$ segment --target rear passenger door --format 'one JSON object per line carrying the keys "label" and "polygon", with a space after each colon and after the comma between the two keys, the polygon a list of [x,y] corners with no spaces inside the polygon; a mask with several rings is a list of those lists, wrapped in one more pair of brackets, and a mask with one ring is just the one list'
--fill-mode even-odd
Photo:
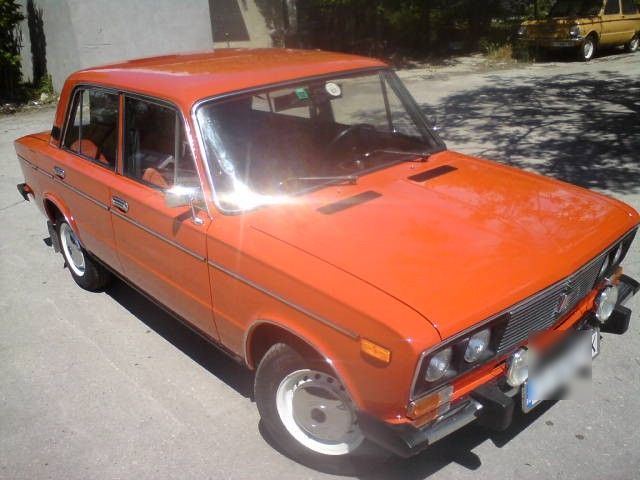
{"label": "rear passenger door", "polygon": [[165,205],[164,196],[167,189],[176,186],[201,188],[191,149],[185,135],[185,126],[181,115],[172,105],[142,97],[124,94],[122,158],[122,175],[112,187],[111,208],[114,233],[121,261],[126,277],[143,290],[212,338],[217,339],[211,307],[211,296],[207,265],[205,234],[211,221],[205,211],[196,209],[197,217],[195,221],[190,207],[169,208]]}
{"label": "rear passenger door", "polygon": [[78,87],[74,92],[66,121],[61,149],[51,149],[51,156],[43,159],[43,168],[51,172],[64,188],[56,189],[55,195],[62,196],[63,203],[68,207],[71,215],[70,221],[75,222],[81,242],[86,249],[116,270],[120,269],[114,239],[109,211],[110,197],[109,185],[117,178],[116,174],[119,114],[119,97],[117,93],[100,87]]}

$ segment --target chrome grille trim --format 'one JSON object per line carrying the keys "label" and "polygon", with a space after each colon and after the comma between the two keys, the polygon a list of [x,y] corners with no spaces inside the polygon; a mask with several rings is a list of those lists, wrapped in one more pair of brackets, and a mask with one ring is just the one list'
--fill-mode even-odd
{"label": "chrome grille trim", "polygon": [[[604,261],[606,253],[603,253],[591,261],[567,278],[560,282],[551,286],[508,310],[509,317],[505,329],[497,343],[497,353],[501,354],[525,340],[534,332],[550,328],[579,304],[595,286],[600,269]],[[564,292],[568,295],[565,306],[561,312],[556,311]]]}

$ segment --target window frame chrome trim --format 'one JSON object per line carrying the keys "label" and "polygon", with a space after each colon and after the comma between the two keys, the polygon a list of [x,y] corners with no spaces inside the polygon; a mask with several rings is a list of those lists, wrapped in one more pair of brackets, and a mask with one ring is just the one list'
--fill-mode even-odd
{"label": "window frame chrome trim", "polygon": [[[71,106],[77,89],[88,88],[86,87],[101,89],[108,92],[117,94],[119,98],[123,98],[127,96],[174,108],[179,115],[185,128],[185,135],[188,139],[192,157],[197,171],[201,191],[204,195],[203,181],[208,181],[207,161],[203,155],[202,160],[206,172],[202,172],[196,159],[196,152],[195,148],[198,143],[194,141],[193,134],[188,127],[187,118],[181,108],[173,101],[133,91],[91,82],[82,81],[76,84],[71,93],[67,107]],[[80,157],[105,168],[104,166],[99,163],[76,152],[70,150],[64,147],[64,140],[68,123],[72,109],[67,108],[65,115],[64,125],[60,143],[58,148]],[[122,135],[119,135],[117,153],[124,158],[124,146],[123,144],[124,138],[124,108],[119,109],[119,117],[118,130],[122,122]],[[116,160],[115,174],[124,177],[124,159],[122,158],[123,172],[118,171],[118,161]],[[204,210],[209,218],[213,218],[208,202],[204,201],[205,206]],[[163,189],[141,182],[137,182],[157,191],[164,192]],[[194,124],[194,130],[197,130],[197,124]]]}

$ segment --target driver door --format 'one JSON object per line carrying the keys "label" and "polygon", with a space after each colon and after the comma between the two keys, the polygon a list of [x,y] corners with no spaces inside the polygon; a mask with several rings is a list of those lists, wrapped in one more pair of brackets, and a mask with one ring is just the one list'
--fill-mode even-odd
{"label": "driver door", "polygon": [[172,105],[124,94],[124,105],[122,173],[118,182],[112,187],[111,205],[113,227],[120,260],[127,278],[148,294],[211,338],[218,339],[212,315],[212,302],[209,282],[205,236],[210,220],[205,211],[197,211],[197,216],[193,217],[191,208],[187,206],[172,208],[165,206],[165,190],[177,186],[202,188],[189,145],[185,140],[184,123],[179,112]]}

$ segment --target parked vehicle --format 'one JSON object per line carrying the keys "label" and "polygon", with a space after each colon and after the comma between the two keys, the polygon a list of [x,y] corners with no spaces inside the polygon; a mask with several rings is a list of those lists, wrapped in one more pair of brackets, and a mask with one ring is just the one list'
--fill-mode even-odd
{"label": "parked vehicle", "polygon": [[635,0],[557,0],[547,18],[539,20],[528,20],[523,23],[518,32],[519,38],[529,46],[559,49],[574,49],[581,60],[590,61],[600,47],[616,46],[623,45],[626,52],[635,52],[640,42],[640,15]]}
{"label": "parked vehicle", "polygon": [[497,429],[508,428],[515,408],[529,410],[567,383],[573,373],[556,374],[542,396],[532,353],[543,359],[560,355],[551,365],[567,365],[566,352],[583,352],[590,359],[600,351],[600,332],[625,333],[632,312],[623,305],[640,287],[620,266],[631,246],[640,218],[632,207],[611,198],[556,180],[447,150],[395,73],[384,63],[369,58],[316,51],[227,49],[214,52],[149,58],[72,73],[63,87],[52,130],[20,138],[14,143],[25,180],[17,190],[44,213],[55,251],[61,251],[73,279],[86,290],[102,290],[115,273],[255,372],[255,400],[267,430],[288,454],[306,463],[359,454],[371,442],[402,456],[412,455],[473,421]]}

